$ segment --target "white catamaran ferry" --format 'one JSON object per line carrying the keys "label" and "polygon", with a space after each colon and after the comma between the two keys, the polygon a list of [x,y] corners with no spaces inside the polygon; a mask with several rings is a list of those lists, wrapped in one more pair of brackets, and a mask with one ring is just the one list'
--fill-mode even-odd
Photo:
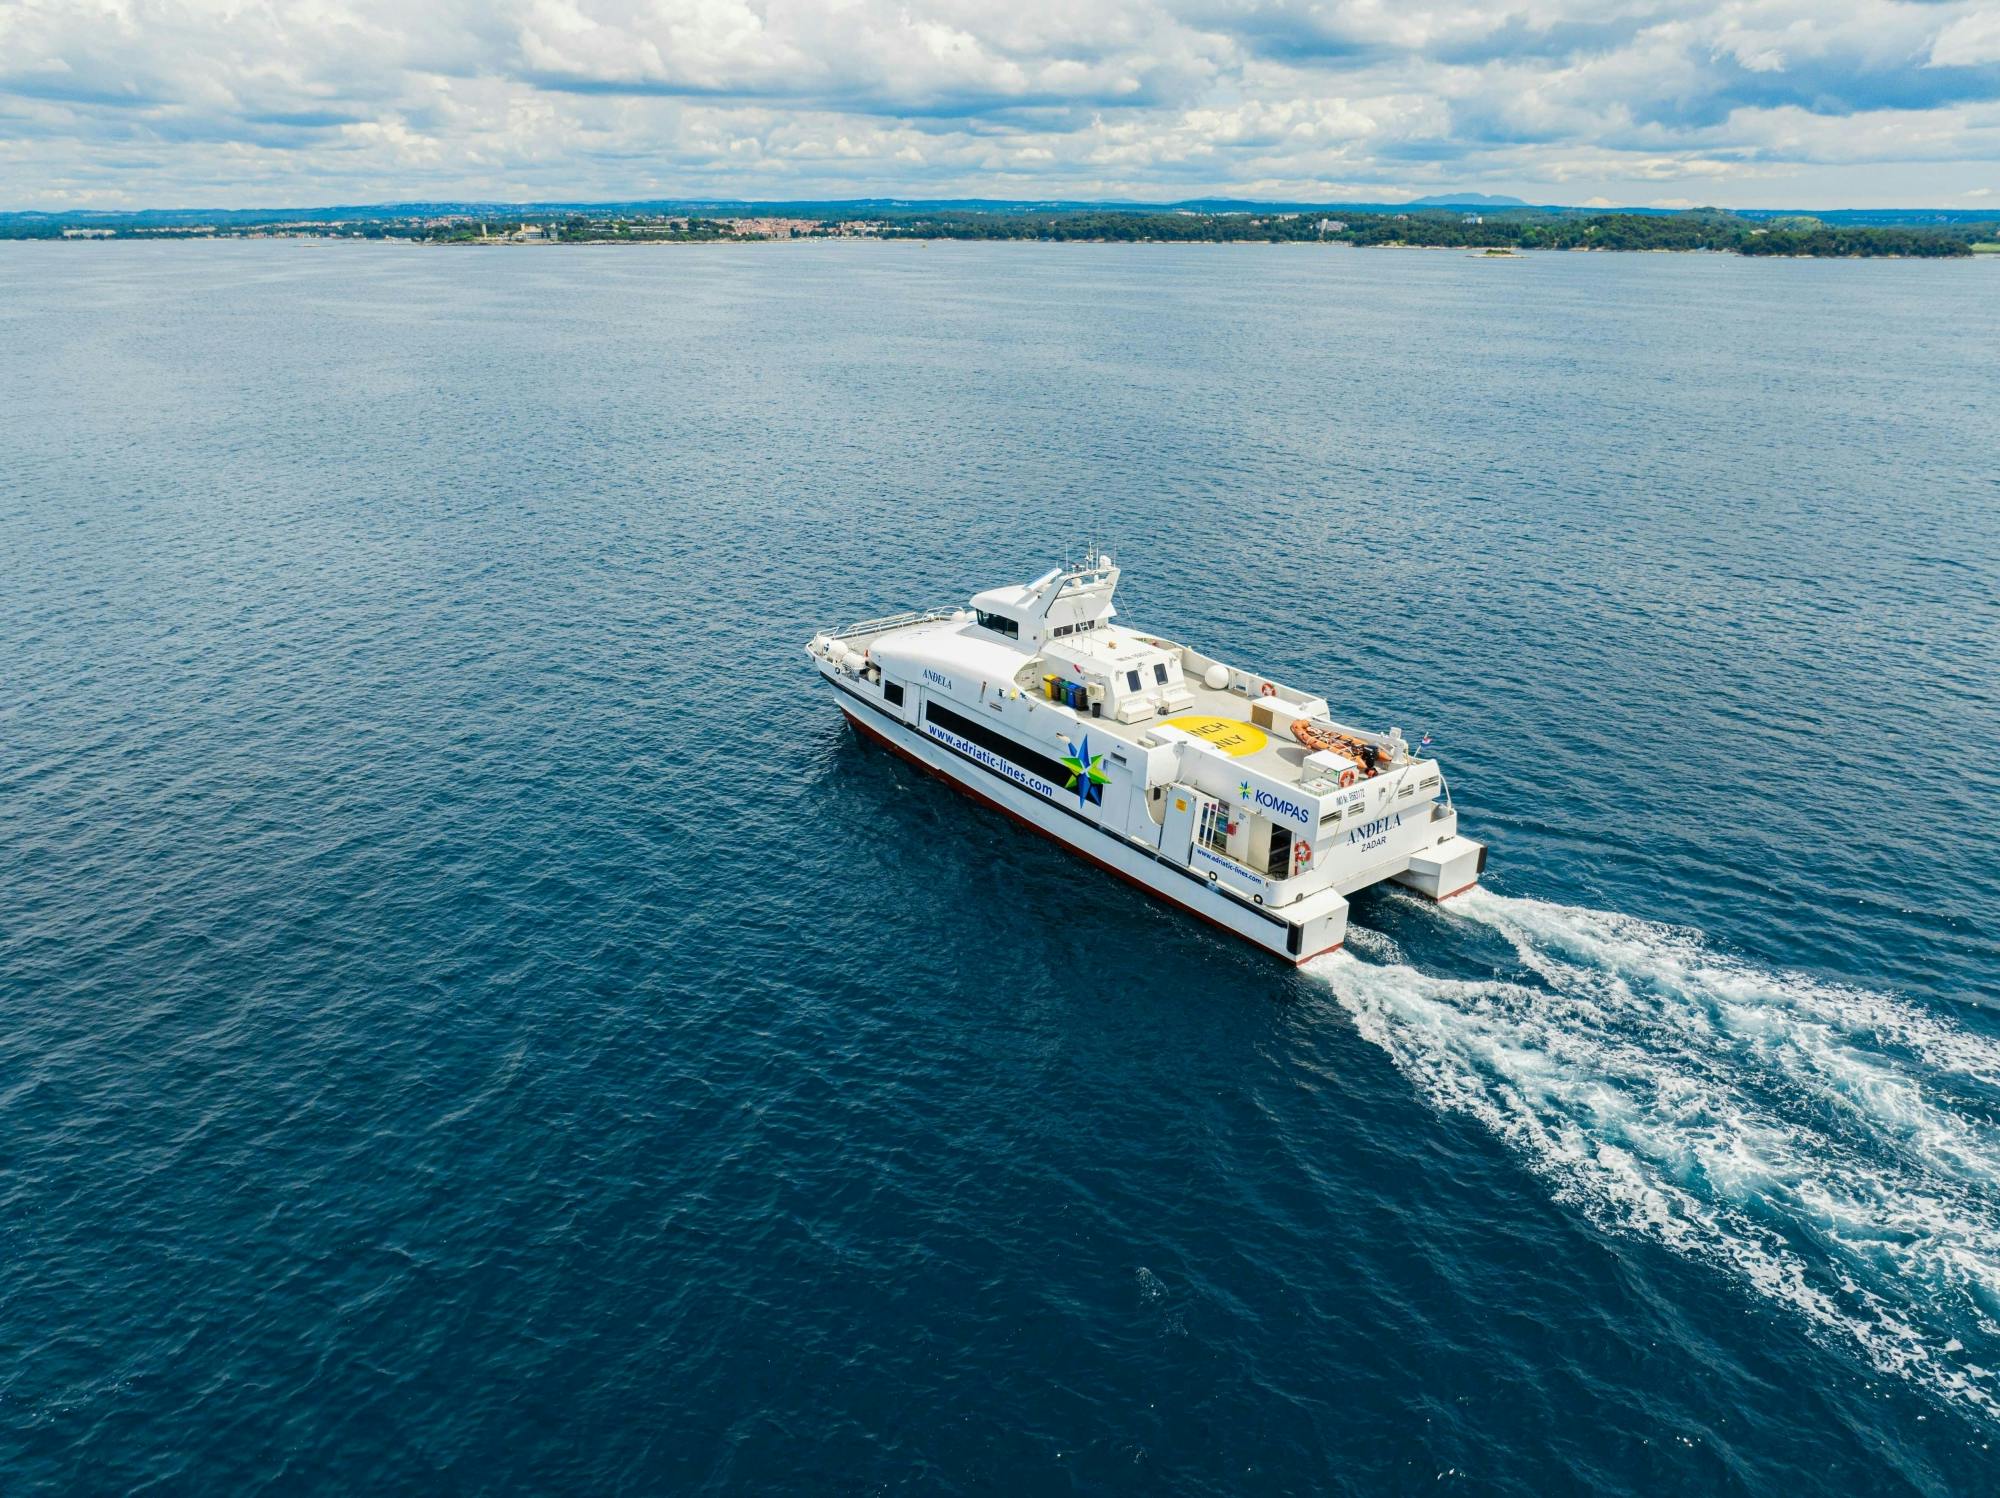
{"label": "white catamaran ferry", "polygon": [[1107,555],[1077,569],[1053,569],[1031,584],[979,592],[969,608],[904,614],[815,635],[807,651],[856,727],[959,788],[1000,808],[1130,882],[1296,963],[1335,949],[1344,941],[1349,894],[1388,879],[1440,900],[1474,886],[1485,866],[1485,846],[1462,836],[1438,763],[1413,753],[1397,728],[1383,734],[1335,722],[1324,699],[1114,621],[1118,569]]}

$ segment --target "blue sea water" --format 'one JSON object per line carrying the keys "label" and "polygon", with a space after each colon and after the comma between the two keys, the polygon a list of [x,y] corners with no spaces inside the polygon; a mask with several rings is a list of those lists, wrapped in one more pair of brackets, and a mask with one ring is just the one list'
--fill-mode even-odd
{"label": "blue sea water", "polygon": [[[0,246],[0,1478],[6,1492],[1970,1493],[2000,1490],[2000,711],[2000,266],[1235,248],[835,245],[493,251],[225,243]],[[1348,949],[1297,973],[1092,871],[852,736],[801,652],[815,628],[1028,576],[1093,536],[1122,560],[1126,615],[1323,690],[1348,716],[1434,734],[1468,832],[1492,843],[1487,888],[1439,910],[1400,892],[1359,897]]]}

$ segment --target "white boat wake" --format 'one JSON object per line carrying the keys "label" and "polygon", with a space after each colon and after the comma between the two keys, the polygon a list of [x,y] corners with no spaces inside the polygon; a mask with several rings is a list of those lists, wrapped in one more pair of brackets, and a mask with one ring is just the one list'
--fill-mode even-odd
{"label": "white boat wake", "polygon": [[1890,996],[1758,969],[1708,950],[1697,933],[1610,914],[1473,890],[1445,909],[1504,935],[1537,983],[1436,978],[1404,964],[1387,938],[1352,930],[1349,943],[1380,962],[1340,953],[1312,965],[1369,1040],[1383,1049],[1434,1106],[1472,1116],[1520,1153],[1559,1195],[1606,1229],[1646,1235],[1804,1316],[1821,1335],[1857,1350],[1870,1364],[2000,1420],[2000,1043]]}

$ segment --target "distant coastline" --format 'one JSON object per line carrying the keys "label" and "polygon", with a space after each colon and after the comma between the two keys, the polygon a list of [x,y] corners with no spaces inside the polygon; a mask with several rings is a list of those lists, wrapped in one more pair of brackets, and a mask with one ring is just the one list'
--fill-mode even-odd
{"label": "distant coastline", "polygon": [[1168,208],[984,205],[865,204],[788,205],[764,211],[705,212],[673,205],[515,208],[442,206],[198,214],[172,211],[75,214],[0,213],[0,238],[81,241],[289,238],[384,240],[456,246],[738,243],[826,239],[1005,241],[1057,243],[1291,244],[1326,243],[1357,247],[1636,252],[1682,251],[1811,258],[1954,258],[2000,252],[2000,219],[1940,211],[1809,214],[1706,208],[1672,212],[1477,205],[1415,205],[1364,209],[1189,206]]}

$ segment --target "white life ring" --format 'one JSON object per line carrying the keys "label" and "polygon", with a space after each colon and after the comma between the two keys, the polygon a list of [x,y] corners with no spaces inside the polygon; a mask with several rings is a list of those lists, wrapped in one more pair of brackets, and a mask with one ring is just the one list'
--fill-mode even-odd
{"label": "white life ring", "polygon": [[1342,771],[1339,778],[1339,785],[1344,788],[1353,786],[1357,779],[1357,772],[1351,767]]}

